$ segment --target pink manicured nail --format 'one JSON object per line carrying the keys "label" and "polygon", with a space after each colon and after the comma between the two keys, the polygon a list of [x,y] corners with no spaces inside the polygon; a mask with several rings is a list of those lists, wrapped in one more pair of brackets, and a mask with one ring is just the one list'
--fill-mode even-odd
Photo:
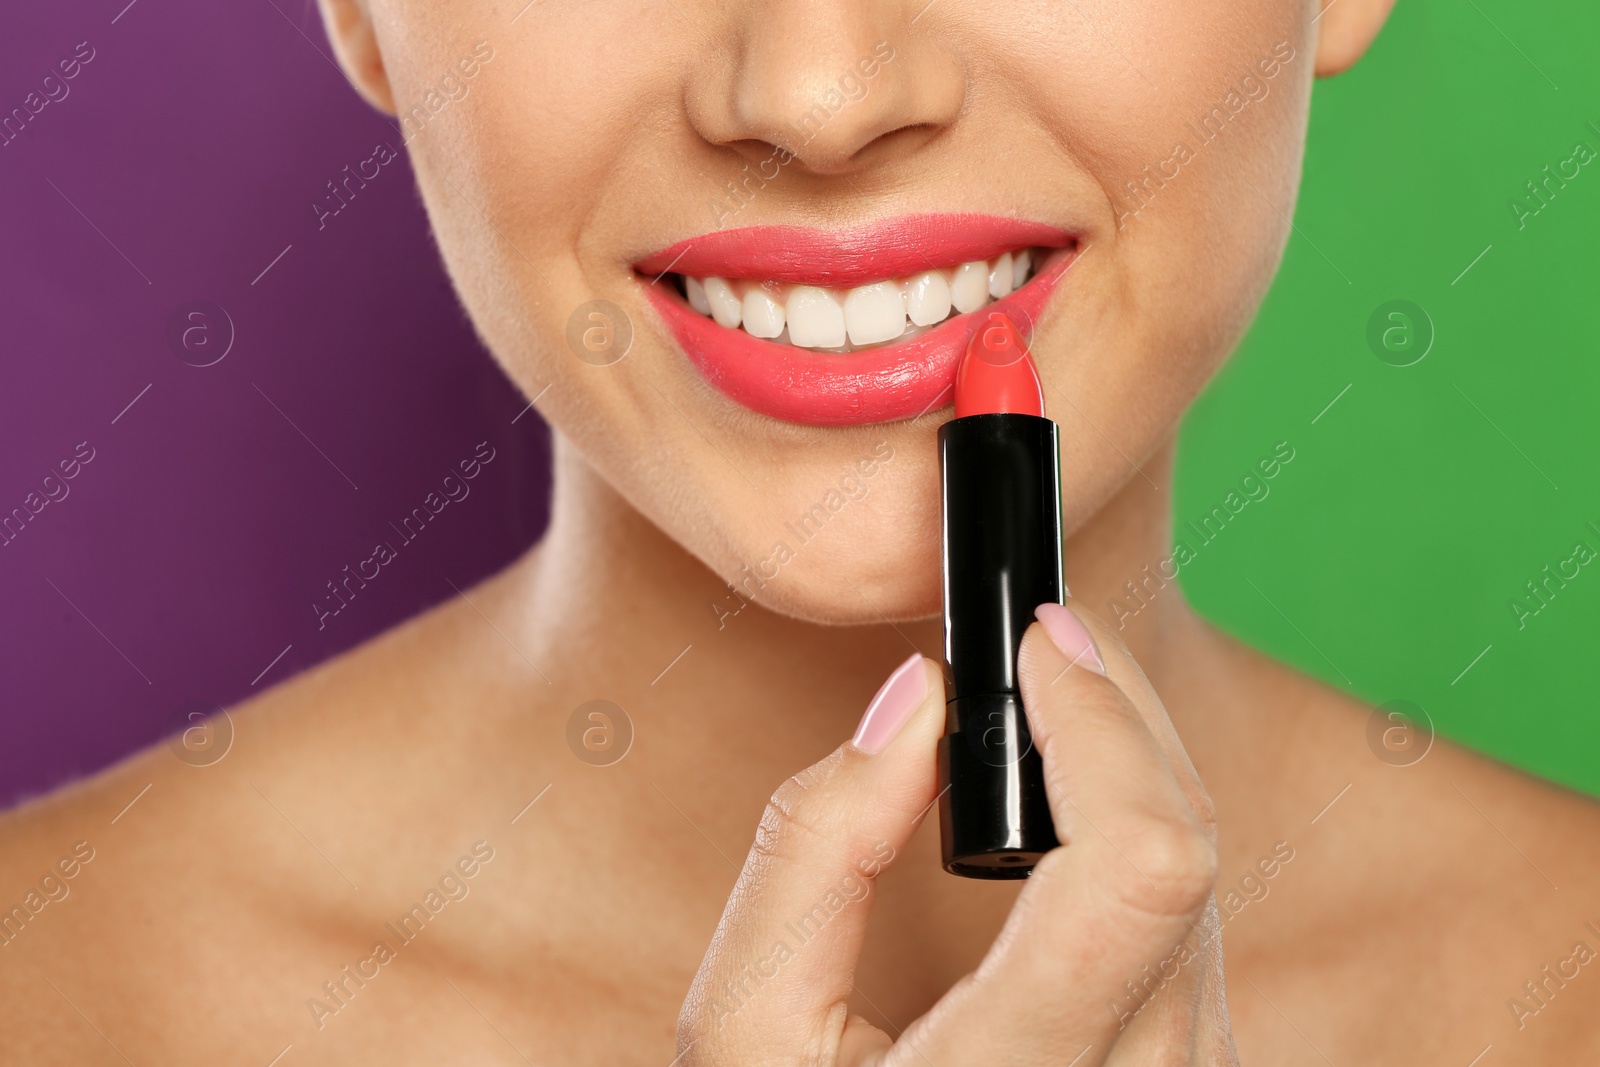
{"label": "pink manicured nail", "polygon": [[869,754],[875,754],[883,750],[895,737],[927,695],[927,678],[919,654],[913,654],[892,673],[871,701],[859,724],[852,741],[855,747]]}
{"label": "pink manicured nail", "polygon": [[1101,675],[1105,675],[1105,666],[1089,633],[1075,614],[1061,604],[1045,603],[1036,608],[1035,615],[1047,634],[1060,651],[1069,658],[1074,666],[1084,666]]}

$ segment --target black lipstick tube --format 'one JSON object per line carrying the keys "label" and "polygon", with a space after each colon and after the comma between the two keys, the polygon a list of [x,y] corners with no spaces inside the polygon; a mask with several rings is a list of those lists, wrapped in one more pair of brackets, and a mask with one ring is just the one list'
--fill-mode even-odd
{"label": "black lipstick tube", "polygon": [[1017,667],[1019,645],[1039,603],[1063,601],[1062,548],[1058,434],[1055,422],[1032,414],[996,413],[964,416],[944,424],[938,435],[942,490],[942,559],[945,653],[952,678],[945,733],[938,750],[943,867],[950,873],[971,878],[1010,879],[1027,877],[1042,854],[1058,845],[1044,787],[1042,760],[1033,745],[1022,702]]}

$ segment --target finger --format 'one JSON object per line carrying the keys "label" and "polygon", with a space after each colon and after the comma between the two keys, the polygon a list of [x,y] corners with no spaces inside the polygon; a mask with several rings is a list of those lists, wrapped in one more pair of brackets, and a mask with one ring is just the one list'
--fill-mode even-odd
{"label": "finger", "polygon": [[1063,615],[1041,612],[1055,632],[1055,641],[1042,625],[1031,626],[1022,643],[1019,669],[1030,728],[1043,760],[1047,792],[1062,847],[1047,854],[1036,867],[1001,934],[980,968],[905,1036],[934,1062],[1025,1063],[1060,1055],[1064,1062],[1083,1052],[1080,1067],[1103,1063],[1124,1022],[1109,1006],[1113,995],[1149,967],[1157,966],[1190,931],[1209,898],[1215,875],[1216,853],[1154,732],[1130,696],[1104,671],[1105,657],[1071,610],[1055,606]]}
{"label": "finger", "polygon": [[1130,982],[1110,1004],[1111,1012],[1119,1017],[1119,1031],[1106,1067],[1129,1067],[1161,1061],[1238,1066],[1228,1009],[1221,946],[1222,923],[1213,892],[1194,929],[1184,941]]}
{"label": "finger", "polygon": [[837,1052],[848,1031],[848,1047],[859,1051],[875,1047],[878,1041],[845,1013],[876,877],[897,855],[935,798],[935,750],[944,715],[943,678],[933,662],[913,655],[890,677],[869,707],[853,740],[783,784],[770,800],[751,849],[678,1021],[680,1064],[751,1064],[821,1060],[820,1049]]}
{"label": "finger", "polygon": [[[1072,603],[1070,610],[1077,622],[1089,631],[1092,644],[1104,665],[1104,672],[1133,703],[1158,741],[1167,760],[1202,824],[1214,838],[1215,818],[1212,802],[1162,702],[1148,678],[1115,629],[1098,616]],[[1050,607],[1045,607],[1046,616],[1053,614]],[[1059,677],[1050,679],[1053,684]]]}
{"label": "finger", "polygon": [[1128,903],[1158,915],[1190,915],[1202,908],[1214,874],[1215,856],[1204,826],[1149,719],[1167,720],[1158,702],[1144,710],[1112,673],[1120,663],[1124,679],[1132,662],[1123,649],[1099,642],[1072,607],[1050,604],[1037,609],[1041,622],[1026,633],[1018,660],[1024,706],[1045,766],[1046,786],[1060,839],[1074,846],[1055,859],[1053,866],[1076,869],[1124,895]]}
{"label": "finger", "polygon": [[[1198,910],[1176,909],[1187,920],[1170,941],[1156,943],[1157,954],[1145,960],[1130,959],[1127,972],[1107,1002],[1108,1014],[1118,1021],[1112,1063],[1136,1063],[1215,1045],[1218,1034],[1226,1038],[1226,1002],[1223,993],[1220,938],[1221,926],[1209,877]],[[1047,637],[1074,662],[1066,674],[1085,669],[1089,658],[1095,659],[1145,723],[1210,849],[1201,848],[1200,869],[1215,872],[1215,822],[1211,802],[1164,707],[1144,672],[1115,633],[1098,617],[1075,606],[1042,605],[1038,614]],[[1176,800],[1166,792],[1167,815],[1182,824],[1182,811],[1174,811]]]}

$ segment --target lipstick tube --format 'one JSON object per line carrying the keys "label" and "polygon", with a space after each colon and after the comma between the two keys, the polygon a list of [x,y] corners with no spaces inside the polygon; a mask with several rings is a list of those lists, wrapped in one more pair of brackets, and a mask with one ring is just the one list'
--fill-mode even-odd
{"label": "lipstick tube", "polygon": [[1042,390],[1032,360],[1010,320],[996,312],[973,339],[956,378],[956,417],[938,431],[941,478],[943,610],[945,653],[952,680],[945,732],[938,749],[943,867],[950,873],[971,878],[1010,879],[1027,877],[1041,855],[1058,845],[1044,787],[1042,760],[1032,743],[1020,691],[1016,662],[1021,641],[1038,604],[1063,600],[1059,447],[1056,423],[1043,416]]}

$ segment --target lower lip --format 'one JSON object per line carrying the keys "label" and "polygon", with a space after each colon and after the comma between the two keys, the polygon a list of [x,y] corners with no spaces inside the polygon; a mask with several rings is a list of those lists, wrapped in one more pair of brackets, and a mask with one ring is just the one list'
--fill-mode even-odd
{"label": "lower lip", "polygon": [[951,402],[955,372],[973,333],[982,325],[988,312],[999,311],[1028,327],[1037,320],[1055,286],[1077,256],[1074,248],[1048,262],[1035,277],[1015,292],[972,313],[958,315],[922,335],[902,343],[847,354],[818,352],[755,338],[740,329],[725,328],[688,307],[671,286],[660,280],[645,284],[648,297],[691,362],[710,384],[739,404],[764,415],[795,423],[822,426],[866,424],[913,418]]}

